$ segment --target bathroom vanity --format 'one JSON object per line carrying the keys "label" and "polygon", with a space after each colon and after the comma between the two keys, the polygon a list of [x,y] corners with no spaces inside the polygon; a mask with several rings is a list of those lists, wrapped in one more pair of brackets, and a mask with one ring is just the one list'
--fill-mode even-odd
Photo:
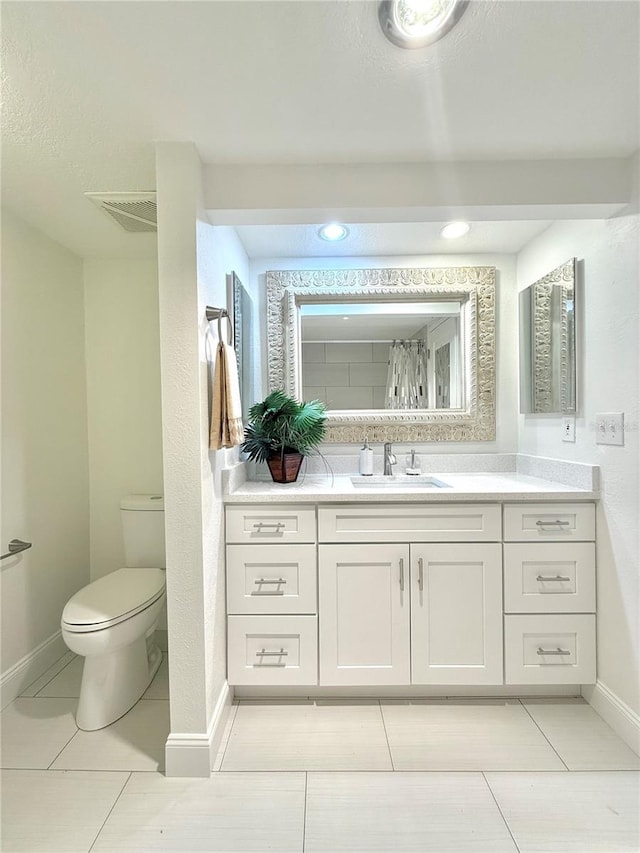
{"label": "bathroom vanity", "polygon": [[516,474],[442,475],[443,488],[389,481],[362,483],[366,478],[319,478],[287,487],[264,482],[245,482],[226,496],[228,682],[236,687],[348,687],[423,686],[577,685],[595,682],[595,493]]}

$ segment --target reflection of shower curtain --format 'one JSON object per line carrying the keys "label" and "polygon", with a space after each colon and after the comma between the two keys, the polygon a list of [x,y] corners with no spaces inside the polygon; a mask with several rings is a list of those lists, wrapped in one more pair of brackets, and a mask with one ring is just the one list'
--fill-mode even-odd
{"label": "reflection of shower curtain", "polygon": [[427,390],[427,363],[425,342],[421,340],[408,340],[406,341],[394,341],[390,348],[388,374],[385,401],[385,409],[423,409],[428,407]]}

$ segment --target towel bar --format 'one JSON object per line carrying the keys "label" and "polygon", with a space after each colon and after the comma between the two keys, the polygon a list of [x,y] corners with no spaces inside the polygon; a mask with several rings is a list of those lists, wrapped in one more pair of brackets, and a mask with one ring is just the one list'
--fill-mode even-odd
{"label": "towel bar", "polygon": [[32,543],[23,541],[18,539],[12,539],[8,544],[9,551],[7,553],[0,555],[0,559],[3,559],[7,557],[14,556],[25,550],[26,550],[32,547]]}
{"label": "towel bar", "polygon": [[218,334],[220,342],[222,342],[222,337],[221,320],[224,316],[227,319],[229,328],[229,345],[233,346],[234,333],[231,318],[227,310],[223,308],[219,308],[208,306],[206,306],[206,318],[208,322],[215,320],[218,322]]}

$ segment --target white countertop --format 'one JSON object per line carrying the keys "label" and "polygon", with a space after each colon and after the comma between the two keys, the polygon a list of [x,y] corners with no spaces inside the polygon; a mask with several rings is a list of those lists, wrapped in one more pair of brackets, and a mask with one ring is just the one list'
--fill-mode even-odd
{"label": "white countertop", "polygon": [[[293,484],[279,484],[268,481],[246,481],[224,496],[225,503],[278,502],[282,503],[345,502],[361,503],[408,502],[428,502],[545,501],[569,501],[594,500],[599,497],[597,492],[517,473],[474,473],[470,474],[429,472],[429,476],[446,483],[446,488],[429,488],[417,489],[410,485],[406,488],[401,481],[395,488],[377,486],[374,482],[366,486],[354,487],[350,476],[308,476]],[[357,478],[366,481],[367,477]]]}

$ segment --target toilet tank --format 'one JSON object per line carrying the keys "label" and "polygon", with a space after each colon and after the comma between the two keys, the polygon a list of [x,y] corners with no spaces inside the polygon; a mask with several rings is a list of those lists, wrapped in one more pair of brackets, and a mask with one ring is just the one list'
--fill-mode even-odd
{"label": "toilet tank", "polygon": [[164,517],[164,504],[163,495],[136,494],[122,498],[120,505],[123,532],[126,567],[149,567],[166,568]]}

